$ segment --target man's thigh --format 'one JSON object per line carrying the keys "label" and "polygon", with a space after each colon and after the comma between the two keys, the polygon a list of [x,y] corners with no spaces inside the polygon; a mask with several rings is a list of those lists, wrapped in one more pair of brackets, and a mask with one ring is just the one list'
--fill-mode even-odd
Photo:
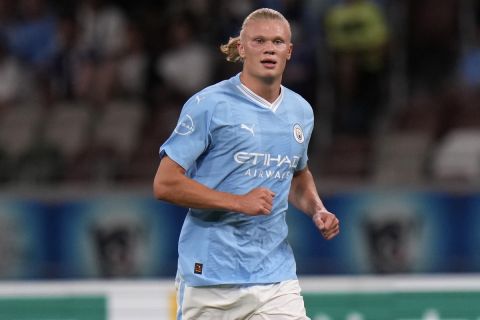
{"label": "man's thigh", "polygon": [[257,307],[257,302],[254,297],[248,294],[245,286],[220,286],[198,287],[189,287],[182,283],[177,290],[177,301],[178,307],[177,316],[177,320],[209,320],[213,319],[224,320],[240,320],[247,319]]}
{"label": "man's thigh", "polygon": [[231,320],[308,320],[305,311],[303,299],[300,293],[300,288],[297,280],[292,281],[287,281],[275,284],[257,285],[244,285],[222,286],[200,287],[188,287],[181,281],[178,283],[177,292],[178,311],[177,316],[177,320],[204,320],[208,319]]}
{"label": "man's thigh", "polygon": [[301,296],[301,292],[299,284],[297,280],[291,280],[289,281],[285,281],[278,284],[268,292],[262,295],[263,300],[261,305],[248,320],[309,320],[306,314],[303,297]]}

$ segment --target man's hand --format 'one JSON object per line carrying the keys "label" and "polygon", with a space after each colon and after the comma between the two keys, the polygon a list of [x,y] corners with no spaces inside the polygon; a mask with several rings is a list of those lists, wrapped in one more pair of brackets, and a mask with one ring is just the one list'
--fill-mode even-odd
{"label": "man's hand", "polygon": [[272,209],[273,203],[273,199],[275,194],[267,188],[255,188],[246,194],[239,197],[239,206],[238,211],[248,215],[266,215],[270,213]]}
{"label": "man's hand", "polygon": [[329,240],[336,236],[340,231],[339,221],[336,216],[325,209],[317,211],[313,216],[312,219],[318,229],[326,240]]}

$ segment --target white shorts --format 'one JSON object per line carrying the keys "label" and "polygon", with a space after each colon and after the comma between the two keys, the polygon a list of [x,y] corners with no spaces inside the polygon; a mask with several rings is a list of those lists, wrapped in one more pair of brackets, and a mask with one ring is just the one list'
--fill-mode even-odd
{"label": "white shorts", "polygon": [[300,293],[300,288],[298,280],[290,280],[274,284],[258,285],[227,285],[200,287],[190,287],[185,284],[183,280],[177,280],[177,320],[281,320],[310,320],[306,315],[303,298]]}

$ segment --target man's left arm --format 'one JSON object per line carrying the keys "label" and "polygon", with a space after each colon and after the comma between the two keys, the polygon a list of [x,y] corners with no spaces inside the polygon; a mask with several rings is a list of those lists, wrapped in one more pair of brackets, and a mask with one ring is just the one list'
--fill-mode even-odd
{"label": "man's left arm", "polygon": [[340,230],[339,225],[339,221],[335,215],[327,210],[323,204],[318,194],[313,177],[307,166],[304,169],[296,172],[293,177],[289,197],[289,202],[293,204],[298,209],[302,211],[312,218],[313,221],[320,232],[325,239],[330,240],[338,234]]}

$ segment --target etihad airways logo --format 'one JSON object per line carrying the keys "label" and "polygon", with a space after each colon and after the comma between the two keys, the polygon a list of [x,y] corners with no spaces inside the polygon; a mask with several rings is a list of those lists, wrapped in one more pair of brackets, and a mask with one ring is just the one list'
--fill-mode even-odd
{"label": "etihad airways logo", "polygon": [[247,152],[238,152],[234,154],[234,161],[239,164],[249,164],[257,167],[247,166],[244,175],[250,177],[264,179],[272,179],[283,180],[290,179],[292,175],[292,170],[297,167],[300,157],[296,156],[279,155],[281,154],[274,155],[269,153]]}
{"label": "etihad airways logo", "polygon": [[234,154],[234,159],[236,163],[242,164],[249,163],[255,165],[260,164],[268,167],[275,166],[279,167],[283,165],[292,168],[296,168],[298,164],[300,157],[296,156],[290,157],[286,155],[279,155],[281,154],[273,155],[268,153],[246,152],[238,152]]}

